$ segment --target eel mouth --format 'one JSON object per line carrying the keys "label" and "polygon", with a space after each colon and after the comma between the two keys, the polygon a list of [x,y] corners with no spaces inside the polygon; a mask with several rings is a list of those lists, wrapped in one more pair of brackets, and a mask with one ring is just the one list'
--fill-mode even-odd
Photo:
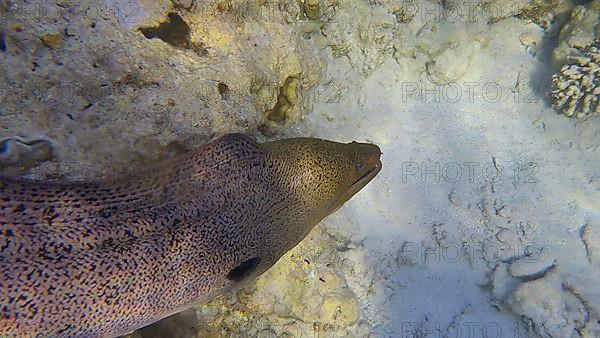
{"label": "eel mouth", "polygon": [[370,182],[380,171],[382,167],[382,163],[378,159],[373,168],[372,168],[357,179],[355,181],[348,189],[346,194],[350,194],[350,197],[354,195]]}
{"label": "eel mouth", "polygon": [[346,191],[333,201],[328,209],[330,215],[335,212],[345,203],[363,188],[381,171],[382,167],[382,163],[379,158],[380,153],[378,153],[377,157],[370,160],[369,162],[370,169],[363,174],[354,181],[346,190]]}

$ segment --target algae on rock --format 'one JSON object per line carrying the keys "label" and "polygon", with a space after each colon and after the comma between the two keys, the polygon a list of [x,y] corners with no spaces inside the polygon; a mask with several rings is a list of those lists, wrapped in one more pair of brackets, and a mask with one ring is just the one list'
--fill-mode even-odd
{"label": "algae on rock", "polygon": [[557,14],[567,12],[573,7],[573,1],[569,0],[503,0],[499,1],[481,0],[477,7],[481,8],[482,16],[486,17],[489,23],[494,23],[507,18],[516,16],[531,20],[542,26],[547,25]]}
{"label": "algae on rock", "polygon": [[560,69],[567,61],[569,56],[582,56],[582,51],[593,44],[596,39],[600,38],[600,0],[595,0],[586,5],[578,6],[572,10],[569,20],[561,30],[558,39],[558,46],[552,51],[552,62],[555,69]]}
{"label": "algae on rock", "polygon": [[[270,4],[250,4],[232,1],[230,10],[219,11],[218,2],[207,2],[186,7],[167,1],[136,1],[140,15],[123,18],[131,2],[124,1],[106,1],[106,7],[99,8],[97,4],[72,0],[45,3],[65,10],[52,17],[20,15],[23,10],[18,3],[1,4],[7,30],[3,31],[5,47],[0,84],[4,90],[2,112],[0,116],[0,136],[41,135],[52,142],[57,162],[79,163],[91,169],[89,179],[101,176],[105,173],[142,165],[134,154],[141,139],[153,139],[163,146],[172,141],[205,141],[215,135],[236,131],[259,135],[257,128],[265,111],[274,107],[280,86],[290,74],[302,74],[298,88],[310,89],[317,83],[322,71],[321,62],[313,51],[313,42],[303,40],[296,29],[285,21],[285,14]],[[298,116],[305,106],[298,103]]]}

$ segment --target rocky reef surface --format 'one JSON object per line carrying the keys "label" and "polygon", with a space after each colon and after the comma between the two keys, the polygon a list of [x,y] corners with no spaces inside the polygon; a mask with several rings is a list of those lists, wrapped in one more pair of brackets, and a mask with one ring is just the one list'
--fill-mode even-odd
{"label": "rocky reef surface", "polygon": [[587,114],[587,119],[570,119],[552,109],[552,76],[598,38],[598,1],[537,0],[493,1],[294,0],[248,1],[227,0],[117,1],[92,2],[68,1],[8,1],[0,4],[5,19],[0,35],[2,102],[0,109],[0,168],[13,175],[68,179],[94,178],[123,171],[202,143],[218,134],[240,131],[265,139],[302,135],[349,141],[372,141],[382,146],[384,167],[380,177],[322,225],[255,283],[132,334],[137,338],[176,335],[181,337],[258,336],[492,336],[591,337],[600,335],[599,271],[600,233],[600,128],[597,114]]}
{"label": "rocky reef surface", "polygon": [[[87,175],[101,175],[113,165],[122,169],[161,155],[159,151],[175,140],[191,145],[203,143],[215,135],[236,131],[259,135],[258,126],[269,132],[299,119],[301,103],[300,88],[310,88],[316,85],[321,73],[320,62],[312,50],[310,41],[304,41],[279,10],[258,6],[252,11],[241,3],[218,2],[192,3],[187,6],[169,1],[135,2],[130,1],[112,2],[51,1],[35,2],[11,1],[0,4],[4,19],[2,31],[2,103],[0,118],[0,135],[16,135],[50,141],[57,162],[72,163]],[[277,102],[280,88],[287,88],[284,98],[290,101],[286,105]],[[274,110],[280,116],[270,119],[263,113]],[[295,87],[290,89],[290,77]]]}
{"label": "rocky reef surface", "polygon": [[552,52],[554,66],[561,69],[553,77],[552,95],[554,107],[567,116],[581,118],[589,115],[600,114],[600,85],[600,1],[594,1],[588,4],[575,7],[566,25],[562,28],[559,36],[558,45]]}

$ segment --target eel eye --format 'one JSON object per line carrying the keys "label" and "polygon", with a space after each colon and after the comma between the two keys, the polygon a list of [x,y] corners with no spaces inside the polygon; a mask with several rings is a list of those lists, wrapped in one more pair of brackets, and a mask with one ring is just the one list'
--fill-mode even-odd
{"label": "eel eye", "polygon": [[359,161],[356,165],[356,169],[360,171],[361,170],[363,170],[365,166],[364,163],[360,162]]}

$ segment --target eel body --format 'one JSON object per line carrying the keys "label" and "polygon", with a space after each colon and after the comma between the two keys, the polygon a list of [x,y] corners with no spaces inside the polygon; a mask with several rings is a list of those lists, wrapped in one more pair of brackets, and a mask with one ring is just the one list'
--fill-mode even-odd
{"label": "eel body", "polygon": [[253,279],[268,269],[287,251],[299,243],[320,220],[336,210],[376,176],[381,168],[379,147],[355,142],[345,144],[317,139],[297,138],[259,144],[242,134],[229,134],[197,149],[119,179],[94,182],[47,182],[19,179],[0,178],[0,336],[117,336],[152,323],[186,308],[209,299],[244,281]]}

